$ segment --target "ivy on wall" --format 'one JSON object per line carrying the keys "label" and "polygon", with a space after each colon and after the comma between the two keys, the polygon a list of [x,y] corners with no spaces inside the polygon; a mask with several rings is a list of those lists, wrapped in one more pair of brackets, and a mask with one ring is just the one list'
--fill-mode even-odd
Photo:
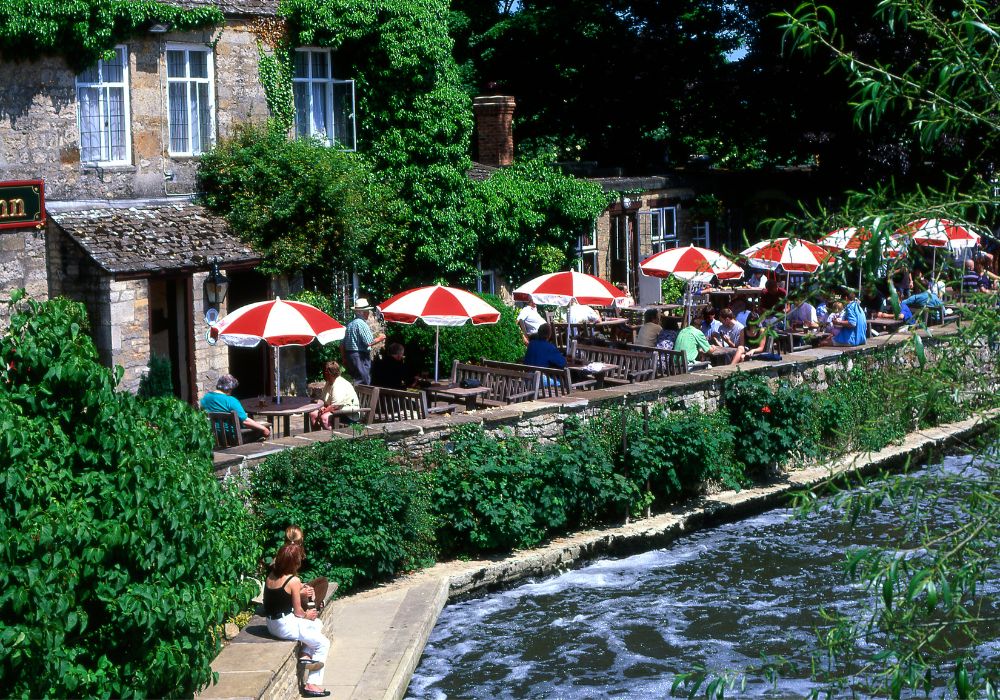
{"label": "ivy on wall", "polygon": [[186,9],[151,0],[0,0],[0,56],[5,60],[25,60],[44,54],[62,56],[71,68],[78,71],[91,65],[114,46],[155,23],[168,23],[176,30],[185,31],[220,25],[224,20],[222,12],[214,6]]}

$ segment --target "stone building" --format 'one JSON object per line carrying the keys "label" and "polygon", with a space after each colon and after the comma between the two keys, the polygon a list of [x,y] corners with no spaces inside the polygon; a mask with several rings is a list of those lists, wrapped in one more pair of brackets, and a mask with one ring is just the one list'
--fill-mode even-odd
{"label": "stone building", "polygon": [[[113,55],[77,73],[61,57],[39,56],[30,61],[0,63],[0,180],[44,180],[47,222],[43,229],[0,230],[0,294],[22,287],[39,300],[61,295],[85,303],[102,361],[126,368],[121,388],[134,391],[154,354],[171,360],[176,395],[193,402],[228,368],[242,378],[245,393],[256,393],[270,385],[268,352],[207,345],[202,285],[214,259],[230,280],[228,308],[268,298],[288,281],[268,279],[253,270],[261,258],[237,239],[225,222],[193,202],[199,156],[241,123],[264,121],[269,115],[258,71],[259,54],[275,27],[277,0],[180,0],[177,4],[193,7],[215,4],[225,13],[224,25],[181,33],[157,24],[117,45]],[[302,48],[295,52],[296,108],[308,123],[296,123],[296,132],[314,134],[353,148],[353,81],[334,80],[330,50]]]}

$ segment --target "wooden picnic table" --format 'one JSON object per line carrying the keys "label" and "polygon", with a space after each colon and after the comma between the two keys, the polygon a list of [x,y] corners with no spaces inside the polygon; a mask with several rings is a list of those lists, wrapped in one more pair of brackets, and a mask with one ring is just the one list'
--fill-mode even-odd
{"label": "wooden picnic table", "polygon": [[446,385],[442,386],[436,386],[432,385],[425,390],[428,394],[428,401],[433,396],[444,396],[454,400],[465,405],[467,411],[475,410],[477,407],[477,401],[480,396],[484,396],[490,393],[490,388],[486,386],[471,387],[451,386]]}
{"label": "wooden picnic table", "polygon": [[807,339],[813,340],[818,342],[831,335],[817,329],[812,330],[806,329],[798,329],[796,330],[784,330],[778,332],[778,339],[784,351],[789,353],[813,346],[800,341],[797,346],[795,340],[803,341]]}
{"label": "wooden picnic table", "polygon": [[572,374],[595,380],[595,389],[600,389],[604,388],[605,377],[608,372],[619,369],[619,365],[607,363],[590,363],[601,365],[600,369],[588,369],[588,365],[569,365],[568,368]]}
{"label": "wooden picnic table", "polygon": [[880,333],[889,332],[887,333],[892,333],[900,329],[906,323],[901,319],[869,319],[867,322],[870,328]]}
{"label": "wooden picnic table", "polygon": [[271,425],[272,434],[276,432],[279,420],[282,424],[284,437],[290,437],[290,418],[295,415],[303,414],[304,432],[311,432],[311,426],[308,414],[322,407],[323,401],[306,397],[292,397],[281,397],[281,403],[273,401],[271,397],[242,399],[241,403],[248,415],[266,417]]}

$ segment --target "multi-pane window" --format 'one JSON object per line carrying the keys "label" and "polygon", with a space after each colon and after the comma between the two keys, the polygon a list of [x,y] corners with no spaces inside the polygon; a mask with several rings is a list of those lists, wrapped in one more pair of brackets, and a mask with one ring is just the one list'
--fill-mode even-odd
{"label": "multi-pane window", "polygon": [[126,164],[130,163],[130,146],[128,76],[126,47],[121,46],[114,48],[114,58],[107,60],[102,59],[78,75],[76,80],[79,120],[81,161],[85,163]]}
{"label": "multi-pane window", "polygon": [[697,223],[692,225],[692,244],[701,247],[710,248],[710,223],[706,221],[705,222]]}
{"label": "multi-pane window", "polygon": [[595,275],[598,275],[598,252],[596,242],[596,230],[592,230],[591,232],[579,235],[577,244],[576,251],[578,262],[577,268],[579,272]]}
{"label": "multi-pane window", "polygon": [[354,80],[339,80],[334,78],[331,51],[327,49],[296,49],[294,59],[293,89],[294,97],[296,135],[302,137],[314,136],[330,144],[335,144],[347,150],[356,150],[354,103]]}
{"label": "multi-pane window", "polygon": [[676,223],[676,207],[660,207],[639,213],[640,245],[640,255],[644,256],[678,246],[678,241]]}
{"label": "multi-pane window", "polygon": [[173,155],[197,155],[209,150],[214,142],[214,115],[212,54],[208,49],[192,47],[169,46],[166,52],[168,93],[169,153]]}

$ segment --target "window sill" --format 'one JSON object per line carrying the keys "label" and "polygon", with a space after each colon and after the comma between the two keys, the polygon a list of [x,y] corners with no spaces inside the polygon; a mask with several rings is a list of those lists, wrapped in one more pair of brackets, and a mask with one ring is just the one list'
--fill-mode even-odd
{"label": "window sill", "polygon": [[169,153],[168,151],[168,156],[166,156],[172,160],[179,161],[184,161],[199,160],[204,153],[192,154],[186,154],[188,153],[181,154]]}
{"label": "window sill", "polygon": [[81,163],[81,169],[85,171],[121,172],[137,172],[137,166],[130,164],[117,163],[113,164],[91,163]]}

